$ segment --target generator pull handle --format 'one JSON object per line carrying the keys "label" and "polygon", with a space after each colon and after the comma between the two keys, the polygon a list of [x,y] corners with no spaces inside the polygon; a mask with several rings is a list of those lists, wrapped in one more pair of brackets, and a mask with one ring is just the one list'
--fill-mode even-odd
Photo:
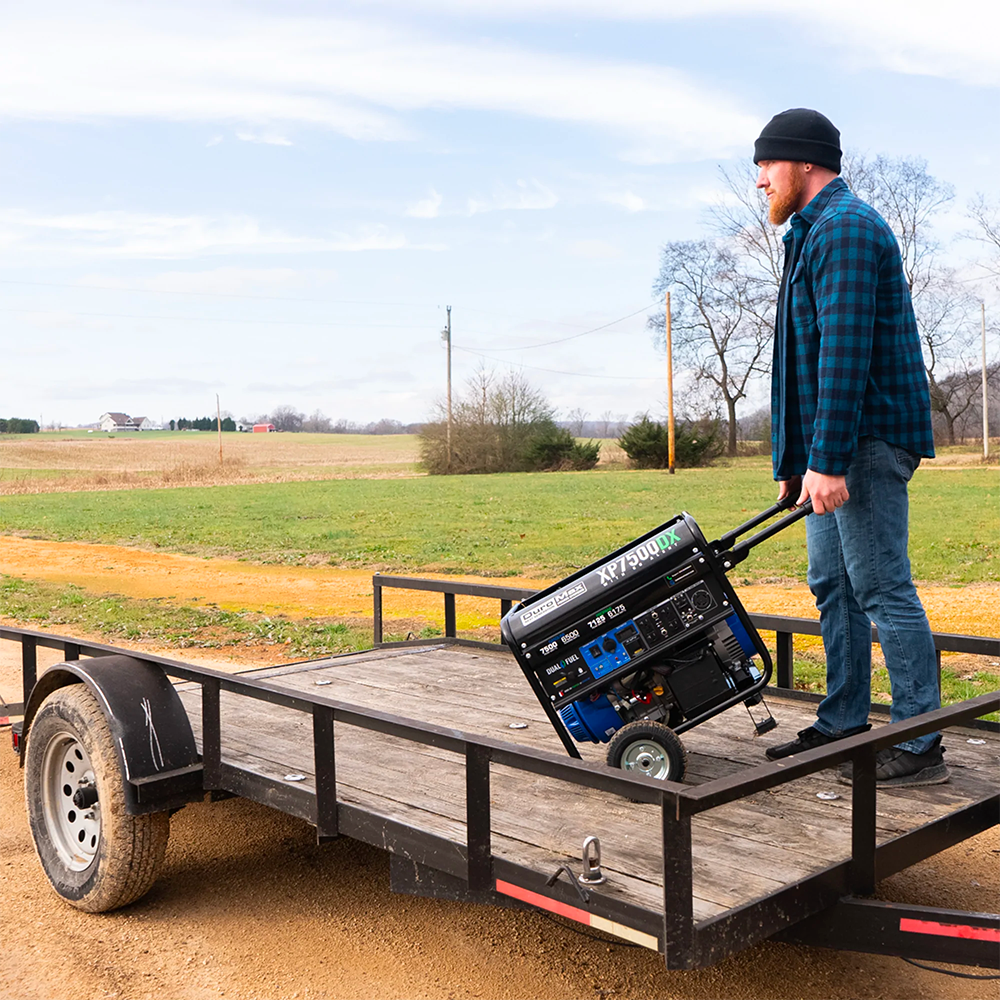
{"label": "generator pull handle", "polygon": [[728,570],[746,558],[752,548],[812,513],[813,507],[811,499],[807,499],[801,506],[756,534],[732,547],[728,552],[719,553],[724,569]]}
{"label": "generator pull handle", "polygon": [[723,535],[717,540],[711,543],[714,551],[720,553],[730,548],[739,536],[743,534],[779,513],[794,506],[794,495],[790,494],[785,497],[739,526]]}

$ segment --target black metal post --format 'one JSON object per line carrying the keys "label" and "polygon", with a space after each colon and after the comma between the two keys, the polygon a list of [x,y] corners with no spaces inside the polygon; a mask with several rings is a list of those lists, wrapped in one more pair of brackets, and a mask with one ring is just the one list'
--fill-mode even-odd
{"label": "black metal post", "polygon": [[23,705],[27,705],[31,691],[37,679],[36,639],[32,636],[23,635],[21,639]]}
{"label": "black metal post", "polygon": [[501,619],[509,612],[512,605],[512,601],[505,599],[501,599]]}
{"label": "black metal post", "polygon": [[376,582],[376,578],[373,578],[373,626],[374,632],[373,641],[376,646],[382,643],[383,639],[382,596],[382,587]]}
{"label": "black metal post", "polygon": [[220,705],[220,681],[216,678],[205,677],[202,681],[202,730],[203,786],[209,790],[219,788],[221,784],[221,728]]}
{"label": "black metal post", "polygon": [[453,638],[456,637],[456,623],[455,594],[446,592],[444,596],[445,624],[445,636]]}
{"label": "black metal post", "polygon": [[661,795],[661,823],[662,829],[664,896],[664,959],[668,969],[682,969],[694,967],[695,962],[693,947],[694,935],[693,910],[691,816],[677,813],[674,796]]}
{"label": "black metal post", "polygon": [[492,870],[490,779],[490,753],[488,748],[472,743],[466,745],[466,808],[468,877],[469,889],[474,890],[493,889]]}
{"label": "black metal post", "polygon": [[335,759],[334,708],[313,704],[313,729],[316,793],[316,827],[318,844],[334,839],[339,835]]}
{"label": "black metal post", "polygon": [[852,810],[852,857],[848,879],[852,894],[867,895],[874,892],[876,877],[875,866],[876,844],[876,805],[875,750],[870,745],[859,748],[853,757]]}
{"label": "black metal post", "polygon": [[794,661],[793,654],[794,634],[790,632],[780,632],[776,633],[776,658],[777,684],[778,688],[794,689]]}
{"label": "black metal post", "polygon": [[79,644],[68,642],[63,642],[63,654],[65,662],[76,661],[80,659],[80,648]]}

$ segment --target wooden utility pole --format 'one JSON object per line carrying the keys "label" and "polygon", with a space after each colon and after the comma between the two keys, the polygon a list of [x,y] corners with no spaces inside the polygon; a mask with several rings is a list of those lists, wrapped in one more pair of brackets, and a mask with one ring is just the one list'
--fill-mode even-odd
{"label": "wooden utility pole", "polygon": [[666,291],[665,327],[666,337],[667,371],[668,423],[668,470],[670,474],[675,474],[675,426],[673,388],[672,353],[671,312],[670,292]]}
{"label": "wooden utility pole", "polygon": [[221,413],[219,395],[216,393],[217,405],[217,424],[218,434],[219,456],[219,461],[220,467],[223,463],[223,451],[222,442],[221,419]]}
{"label": "wooden utility pole", "polygon": [[444,333],[447,350],[447,421],[446,436],[447,458],[447,472],[451,473],[452,459],[452,352],[451,329],[451,305],[447,307],[447,323]]}
{"label": "wooden utility pole", "polygon": [[982,410],[983,432],[983,459],[989,459],[989,430],[988,407],[988,389],[986,343],[985,300],[981,303],[982,329]]}

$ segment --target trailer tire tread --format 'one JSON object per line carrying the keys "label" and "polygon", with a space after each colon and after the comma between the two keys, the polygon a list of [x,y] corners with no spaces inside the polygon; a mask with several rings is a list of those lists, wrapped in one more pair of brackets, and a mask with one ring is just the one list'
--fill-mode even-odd
{"label": "trailer tire tread", "polygon": [[[132,816],[127,810],[123,776],[110,725],[95,695],[84,684],[74,684],[54,690],[42,703],[30,729],[25,749],[25,799],[32,835],[41,864],[55,891],[72,906],[88,912],[104,912],[126,906],[143,896],[153,885],[163,864],[169,835],[169,813],[163,812]],[[101,814],[100,844],[93,862],[84,871],[72,871],[60,858],[48,831],[43,804],[42,767],[46,746],[55,736],[69,732],[89,754],[98,789]]]}

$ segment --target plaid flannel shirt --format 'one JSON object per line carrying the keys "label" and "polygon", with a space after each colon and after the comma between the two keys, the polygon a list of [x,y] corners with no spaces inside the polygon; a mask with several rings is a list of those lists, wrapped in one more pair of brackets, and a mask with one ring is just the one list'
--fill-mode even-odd
{"label": "plaid flannel shirt", "polygon": [[778,303],[772,386],[772,454],[775,479],[784,480],[811,470],[828,475],[845,475],[860,436],[871,435],[925,457],[934,456],[929,394],[915,317],[897,242],[888,225],[873,208],[853,195],[840,177],[828,184],[802,211],[793,215],[785,240],[785,266]]}

